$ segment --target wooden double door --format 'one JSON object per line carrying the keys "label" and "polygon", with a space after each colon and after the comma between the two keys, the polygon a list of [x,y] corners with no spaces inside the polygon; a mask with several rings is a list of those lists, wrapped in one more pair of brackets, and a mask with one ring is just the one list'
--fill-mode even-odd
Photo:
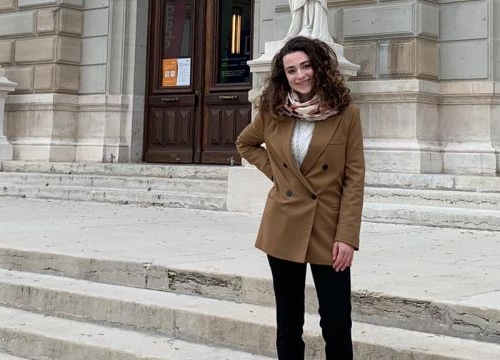
{"label": "wooden double door", "polygon": [[246,61],[251,60],[253,26],[252,21],[253,0],[150,0],[148,40],[145,141],[144,158],[146,162],[224,164],[239,164],[241,160],[236,151],[234,142],[239,133],[251,120],[251,106],[248,100],[248,92],[251,87],[251,75]]}

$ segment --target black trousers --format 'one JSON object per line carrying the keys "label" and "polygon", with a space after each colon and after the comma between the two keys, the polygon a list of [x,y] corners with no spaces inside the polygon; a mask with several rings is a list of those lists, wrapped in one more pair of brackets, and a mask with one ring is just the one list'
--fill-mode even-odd
{"label": "black trousers", "polygon": [[[353,355],[351,333],[352,322],[351,317],[351,295],[350,268],[337,272],[331,266],[310,264],[318,298],[319,305],[320,323],[322,334],[326,344],[325,351],[327,360],[353,360]],[[277,336],[276,343],[279,360],[303,360],[305,349],[304,342],[302,338],[305,308],[305,290],[306,264],[293,262],[276,258],[268,255],[269,264],[271,268],[276,302],[277,326]]]}

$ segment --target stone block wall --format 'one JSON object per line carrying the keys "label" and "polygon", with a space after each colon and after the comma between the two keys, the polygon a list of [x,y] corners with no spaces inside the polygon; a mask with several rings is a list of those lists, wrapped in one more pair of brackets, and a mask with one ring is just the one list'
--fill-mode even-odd
{"label": "stone block wall", "polygon": [[[0,65],[6,69],[6,76],[19,84],[15,93],[7,97],[5,126],[7,137],[14,147],[14,159],[62,161],[95,161],[99,162],[140,160],[142,156],[142,135],[143,119],[146,41],[142,44],[137,44],[135,39],[147,39],[147,1],[137,0],[118,1],[102,0],[0,0]],[[142,75],[134,75],[136,62]]]}
{"label": "stone block wall", "polygon": [[81,8],[83,1],[45,0],[5,0],[0,3],[0,65],[5,68],[7,77],[18,83],[16,93],[56,92],[63,93],[77,93],[79,86],[79,67],[81,59],[81,42],[80,38],[83,22]]}

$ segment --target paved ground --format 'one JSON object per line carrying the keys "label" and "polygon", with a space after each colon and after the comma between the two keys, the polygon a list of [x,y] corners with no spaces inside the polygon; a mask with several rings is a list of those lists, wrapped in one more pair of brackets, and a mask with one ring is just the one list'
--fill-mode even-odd
{"label": "paved ground", "polygon": [[[248,214],[81,202],[72,202],[0,197],[0,247],[60,253],[69,255],[129,261],[148,262],[164,265],[263,277],[270,277],[265,255],[252,246],[260,218]],[[356,253],[353,269],[353,288],[391,295],[446,302],[496,309],[500,309],[500,234],[493,232],[368,223],[364,223],[362,229],[361,250]]]}

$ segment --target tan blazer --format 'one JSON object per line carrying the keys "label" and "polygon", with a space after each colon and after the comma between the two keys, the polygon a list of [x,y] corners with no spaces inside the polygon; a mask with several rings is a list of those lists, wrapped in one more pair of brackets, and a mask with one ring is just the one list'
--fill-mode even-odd
{"label": "tan blazer", "polygon": [[294,119],[286,116],[281,120],[275,120],[270,115],[258,113],[254,121],[243,130],[236,142],[237,148],[241,156],[253,164],[272,180],[274,185],[269,191],[255,246],[274,257],[292,261],[331,265],[333,242],[338,241],[348,243],[358,250],[363,198],[365,166],[364,161],[362,132],[359,111],[355,105],[349,105],[344,111],[316,123],[310,146],[300,169],[291,152],[291,141],[294,125]]}

